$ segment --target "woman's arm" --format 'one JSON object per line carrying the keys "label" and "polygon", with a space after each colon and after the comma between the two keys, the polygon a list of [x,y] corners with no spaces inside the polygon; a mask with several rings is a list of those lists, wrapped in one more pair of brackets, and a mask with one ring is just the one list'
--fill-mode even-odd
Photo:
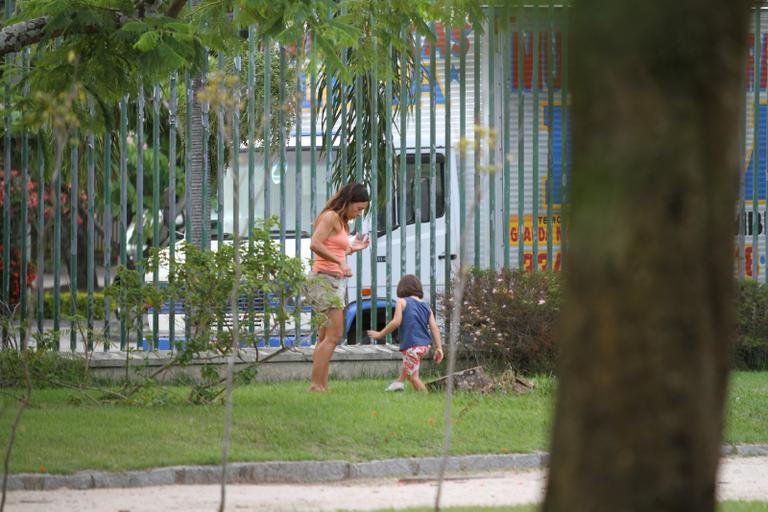
{"label": "woman's arm", "polygon": [[402,312],[404,308],[405,300],[403,299],[398,299],[396,305],[392,320],[380,331],[368,330],[367,335],[375,339],[381,339],[399,327],[402,320]]}

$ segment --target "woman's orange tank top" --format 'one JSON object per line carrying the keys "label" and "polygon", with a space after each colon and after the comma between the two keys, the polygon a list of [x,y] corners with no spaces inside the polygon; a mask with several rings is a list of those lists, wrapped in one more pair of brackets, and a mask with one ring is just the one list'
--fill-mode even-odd
{"label": "woman's orange tank top", "polygon": [[[343,229],[331,236],[324,241],[324,244],[330,253],[334,255],[340,261],[345,261],[346,257],[346,252],[350,244],[347,232]],[[323,258],[318,254],[312,267],[314,272],[327,272],[342,275],[341,269],[337,263]]]}

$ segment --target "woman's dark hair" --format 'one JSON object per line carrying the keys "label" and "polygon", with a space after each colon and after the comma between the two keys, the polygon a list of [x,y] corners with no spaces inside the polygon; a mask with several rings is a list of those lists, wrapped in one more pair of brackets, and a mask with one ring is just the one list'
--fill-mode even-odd
{"label": "woman's dark hair", "polygon": [[419,279],[415,275],[409,274],[403,276],[398,283],[396,293],[399,298],[403,298],[412,296],[416,296],[421,299],[424,297],[423,288]]}
{"label": "woman's dark hair", "polygon": [[321,213],[328,211],[333,211],[337,213],[341,219],[342,223],[346,223],[347,219],[344,215],[345,210],[350,204],[360,202],[370,202],[370,196],[364,184],[352,182],[348,184],[339,190],[326,204]]}

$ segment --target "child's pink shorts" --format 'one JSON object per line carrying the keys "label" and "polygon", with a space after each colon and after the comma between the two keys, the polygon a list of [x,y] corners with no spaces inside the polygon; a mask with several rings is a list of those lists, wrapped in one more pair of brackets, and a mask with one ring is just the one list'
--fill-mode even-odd
{"label": "child's pink shorts", "polygon": [[407,375],[412,375],[418,371],[420,367],[420,360],[429,352],[430,346],[415,346],[401,351],[403,358],[403,364]]}

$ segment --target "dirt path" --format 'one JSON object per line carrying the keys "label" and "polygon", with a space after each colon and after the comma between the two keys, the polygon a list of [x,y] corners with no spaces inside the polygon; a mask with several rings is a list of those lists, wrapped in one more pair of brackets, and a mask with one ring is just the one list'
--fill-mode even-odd
{"label": "dirt path", "polygon": [[[434,481],[383,479],[372,481],[352,481],[330,484],[298,484],[232,485],[227,488],[228,511],[250,510],[283,512],[353,510],[358,511],[433,505],[436,487]],[[33,491],[10,492],[6,510],[16,512],[71,511],[94,512],[139,512],[148,511],[187,512],[211,512],[218,509],[220,487],[187,485],[128,489]],[[545,481],[545,470],[522,472],[509,472],[453,476],[445,483],[442,502],[444,506],[468,506],[513,505],[540,501]],[[751,500],[768,501],[768,457],[724,459],[719,477],[719,500]]]}

